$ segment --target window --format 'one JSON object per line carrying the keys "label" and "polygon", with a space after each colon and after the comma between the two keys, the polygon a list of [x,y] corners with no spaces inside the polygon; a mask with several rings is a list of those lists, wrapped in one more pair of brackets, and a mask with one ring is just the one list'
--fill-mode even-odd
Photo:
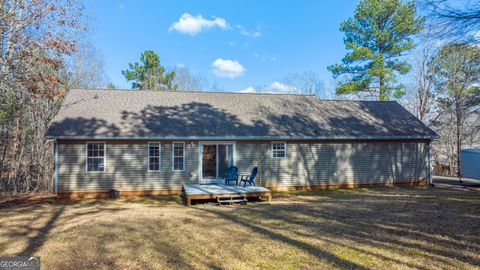
{"label": "window", "polygon": [[275,158],[282,158],[286,157],[286,143],[284,142],[272,142],[272,157]]}
{"label": "window", "polygon": [[161,144],[159,143],[148,143],[148,171],[160,171],[161,149]]}
{"label": "window", "polygon": [[87,161],[86,166],[87,172],[104,172],[105,170],[105,165],[106,147],[105,143],[87,143],[87,147],[86,145],[87,151]]}
{"label": "window", "polygon": [[184,157],[185,151],[184,153],[185,143],[183,142],[174,142],[173,145],[172,149],[173,153],[173,171],[183,171],[184,169]]}

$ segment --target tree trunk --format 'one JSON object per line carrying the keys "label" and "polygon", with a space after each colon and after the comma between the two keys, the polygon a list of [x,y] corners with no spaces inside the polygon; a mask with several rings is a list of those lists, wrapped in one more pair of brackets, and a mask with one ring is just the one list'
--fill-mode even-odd
{"label": "tree trunk", "polygon": [[381,101],[385,101],[384,94],[384,76],[380,76],[379,81],[379,100]]}
{"label": "tree trunk", "polygon": [[461,175],[460,162],[460,159],[461,146],[460,137],[460,129],[457,125],[457,175],[460,179]]}
{"label": "tree trunk", "polygon": [[462,115],[461,114],[460,108],[456,107],[457,111],[456,132],[456,146],[457,162],[457,175],[459,178],[461,177],[460,160],[461,144],[462,146],[461,137],[461,123],[462,125],[461,119]]}

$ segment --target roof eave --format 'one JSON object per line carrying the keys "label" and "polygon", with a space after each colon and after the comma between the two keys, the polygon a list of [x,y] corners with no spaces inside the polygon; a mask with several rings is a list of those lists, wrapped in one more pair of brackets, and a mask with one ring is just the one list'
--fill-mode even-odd
{"label": "roof eave", "polygon": [[98,135],[90,135],[86,136],[47,136],[46,139],[69,140],[86,140],[90,139],[101,140],[329,140],[327,141],[334,140],[431,140],[438,139],[438,136],[385,136],[387,135],[381,136],[377,135],[371,136],[137,136],[139,135],[134,136],[116,135],[112,136]]}

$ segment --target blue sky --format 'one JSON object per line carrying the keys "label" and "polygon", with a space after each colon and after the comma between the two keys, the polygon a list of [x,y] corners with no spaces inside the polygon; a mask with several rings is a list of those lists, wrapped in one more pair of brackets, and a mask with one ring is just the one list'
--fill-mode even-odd
{"label": "blue sky", "polygon": [[123,88],[129,88],[131,84],[122,77],[121,70],[126,69],[129,62],[138,61],[140,54],[146,50],[155,50],[159,55],[163,65],[171,68],[178,64],[187,67],[193,72],[199,73],[211,83],[216,83],[219,88],[228,91],[238,91],[261,85],[270,85],[291,73],[316,72],[329,89],[333,85],[332,75],[325,69],[329,65],[339,62],[345,53],[342,33],[338,30],[341,21],[353,15],[357,1],[346,0],[338,1],[255,1],[251,0],[225,1],[108,1],[88,0],[86,4],[86,12],[92,20],[93,35],[92,42],[103,56],[107,77],[116,85]]}

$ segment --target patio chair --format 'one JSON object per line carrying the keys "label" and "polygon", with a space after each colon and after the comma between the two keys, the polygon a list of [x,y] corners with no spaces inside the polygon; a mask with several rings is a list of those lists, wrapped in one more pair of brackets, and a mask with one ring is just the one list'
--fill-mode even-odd
{"label": "patio chair", "polygon": [[241,185],[243,181],[245,187],[247,183],[248,182],[250,186],[254,186],[256,185],[254,181],[255,178],[258,172],[258,168],[256,167],[254,167],[252,171],[251,175],[242,175],[240,181],[240,185]]}
{"label": "patio chair", "polygon": [[224,176],[225,182],[225,186],[228,186],[231,181],[235,182],[235,186],[239,185],[238,184],[238,168],[234,166],[232,166],[228,168],[227,171]]}

